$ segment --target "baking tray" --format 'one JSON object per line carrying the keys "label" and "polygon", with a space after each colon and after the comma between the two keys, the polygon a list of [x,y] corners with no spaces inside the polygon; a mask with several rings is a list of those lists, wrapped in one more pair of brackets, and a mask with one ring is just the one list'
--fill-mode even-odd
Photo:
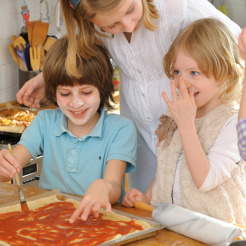
{"label": "baking tray", "polygon": [[[163,229],[164,227],[164,225],[162,225],[152,220],[147,219],[137,216],[124,212],[114,209],[112,209],[112,211],[118,214],[123,215],[131,219],[143,220],[144,221],[148,223],[153,227],[142,231],[140,231],[136,233],[130,235],[122,236],[121,238],[117,239],[107,242],[99,245],[103,246],[108,246],[113,245],[115,246],[122,245],[139,240],[154,236],[158,234],[158,230]],[[73,199],[79,201],[82,199],[65,193],[61,193],[61,195],[65,196],[65,197]]]}
{"label": "baking tray", "polygon": [[[135,219],[145,221],[151,225],[151,228],[141,231],[129,235],[123,236],[121,238],[110,241],[100,244],[101,246],[105,246],[116,245],[114,246],[122,245],[139,240],[151,237],[157,235],[159,230],[164,228],[164,226],[152,220],[133,215],[131,214],[114,209],[112,209],[112,211],[118,214],[123,215],[131,219]],[[71,199],[75,200],[79,202],[81,201],[81,197],[64,193],[60,193],[60,192],[57,188],[57,190],[48,191],[39,195],[34,196],[26,198],[27,202],[28,203],[32,201],[34,201],[38,199],[42,199],[48,197],[52,195],[56,195],[56,198],[61,201],[66,201],[67,199]],[[3,208],[7,206],[17,206],[21,210],[20,206],[19,201],[15,201],[13,202],[7,203],[0,205],[0,208]],[[20,211],[15,209],[12,211]]]}
{"label": "baking tray", "polygon": [[[10,108],[8,107],[4,107],[0,108],[0,115],[1,113],[1,111],[7,109],[15,108],[23,110],[27,110],[31,112],[37,112],[37,114],[40,110],[41,109],[36,109],[25,107],[14,107],[14,106]],[[22,133],[13,132],[5,131],[0,131],[0,135],[4,135],[12,137],[19,137],[19,138],[21,137]],[[1,116],[0,117],[1,119]]]}

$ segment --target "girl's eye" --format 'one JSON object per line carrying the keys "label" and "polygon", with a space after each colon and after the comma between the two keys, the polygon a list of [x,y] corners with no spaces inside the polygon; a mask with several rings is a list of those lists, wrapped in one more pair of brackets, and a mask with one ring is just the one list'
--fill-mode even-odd
{"label": "girl's eye", "polygon": [[199,73],[200,72],[192,71],[192,73],[191,71],[192,75],[198,75]]}
{"label": "girl's eye", "polygon": [[173,70],[173,75],[176,76],[180,76],[180,72],[177,70]]}

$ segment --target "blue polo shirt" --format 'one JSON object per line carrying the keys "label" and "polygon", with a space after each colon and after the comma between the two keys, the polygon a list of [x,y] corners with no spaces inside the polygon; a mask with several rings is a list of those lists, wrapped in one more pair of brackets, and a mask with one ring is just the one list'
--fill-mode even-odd
{"label": "blue polo shirt", "polygon": [[[67,126],[67,117],[58,109],[41,110],[37,116],[27,128],[24,132],[19,143],[27,148],[34,159],[39,155],[43,154],[43,167],[40,179],[40,188],[47,189],[60,189],[60,191],[75,194],[84,195],[89,186],[94,180],[103,178],[106,166],[108,161],[114,159],[122,160],[127,162],[126,172],[130,172],[135,171],[137,138],[134,124],[128,119],[116,114],[107,114],[103,108],[101,111],[100,118],[91,133],[85,136],[78,138],[68,131]],[[124,194],[124,183],[123,181],[121,199]]]}

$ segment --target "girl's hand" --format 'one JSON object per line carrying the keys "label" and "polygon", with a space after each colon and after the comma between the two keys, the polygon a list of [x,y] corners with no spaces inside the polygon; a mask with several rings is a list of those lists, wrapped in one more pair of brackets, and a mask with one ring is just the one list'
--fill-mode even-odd
{"label": "girl's hand", "polygon": [[241,57],[245,60],[246,60],[246,26],[242,31],[239,37],[238,41],[238,45]]}
{"label": "girl's hand", "polygon": [[14,157],[7,149],[4,149],[0,151],[0,181],[2,182],[6,182],[14,178],[15,174],[20,172],[21,168],[20,164],[18,163]]}
{"label": "girl's hand", "polygon": [[193,92],[188,92],[182,76],[179,80],[179,95],[176,90],[175,83],[172,79],[171,83],[171,87],[172,101],[169,100],[165,92],[162,93],[163,98],[167,105],[179,129],[184,128],[192,122],[194,122],[196,115],[196,111],[197,107],[196,106]]}
{"label": "girl's hand", "polygon": [[40,106],[40,104],[39,104],[44,94],[44,83],[42,75],[42,73],[39,74],[25,83],[22,88],[18,91],[16,96],[17,100],[20,104],[23,104],[30,107],[39,108]]}
{"label": "girl's hand", "polygon": [[124,197],[122,201],[122,205],[126,206],[127,207],[132,207],[134,206],[134,202],[137,201],[141,201],[149,204],[150,202],[146,196],[140,191],[134,188],[133,188],[129,190],[128,190]]}
{"label": "girl's hand", "polygon": [[86,221],[90,213],[93,213],[96,218],[98,218],[99,214],[99,209],[101,208],[105,208],[108,213],[111,211],[111,204],[109,201],[109,182],[106,181],[102,179],[97,179],[90,185],[83,198],[78,207],[75,211],[70,218],[69,222],[72,223],[76,220],[76,218],[80,216],[82,221]]}

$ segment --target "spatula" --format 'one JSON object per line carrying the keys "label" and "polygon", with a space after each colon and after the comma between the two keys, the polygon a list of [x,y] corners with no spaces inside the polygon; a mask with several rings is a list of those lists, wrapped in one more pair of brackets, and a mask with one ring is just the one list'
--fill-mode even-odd
{"label": "spatula", "polygon": [[27,32],[28,30],[28,41],[30,46],[33,46],[32,41],[33,30],[36,23],[41,21],[31,21],[30,23],[29,21]]}
{"label": "spatula", "polygon": [[41,22],[36,22],[34,26],[32,36],[32,46],[39,46],[39,45],[43,46],[45,41],[47,37],[49,27],[49,23]]}
{"label": "spatula", "polygon": [[195,212],[176,205],[163,202],[154,207],[142,202],[137,201],[134,204],[135,207],[146,211],[152,212],[152,217],[155,221],[160,223],[170,230],[210,245],[222,246],[226,246],[230,243],[236,238],[245,239],[245,234],[243,230],[237,226],[205,215],[200,213]]}
{"label": "spatula", "polygon": [[40,67],[40,47],[30,47],[30,58],[31,66],[33,71],[39,71]]}
{"label": "spatula", "polygon": [[[27,206],[26,200],[23,193],[22,189],[20,185],[20,182],[19,177],[17,172],[15,176],[15,177],[18,188],[19,195],[20,199],[21,208],[22,212],[25,212],[29,211],[28,204]],[[11,154],[11,146],[12,145],[8,144],[9,151]]]}

